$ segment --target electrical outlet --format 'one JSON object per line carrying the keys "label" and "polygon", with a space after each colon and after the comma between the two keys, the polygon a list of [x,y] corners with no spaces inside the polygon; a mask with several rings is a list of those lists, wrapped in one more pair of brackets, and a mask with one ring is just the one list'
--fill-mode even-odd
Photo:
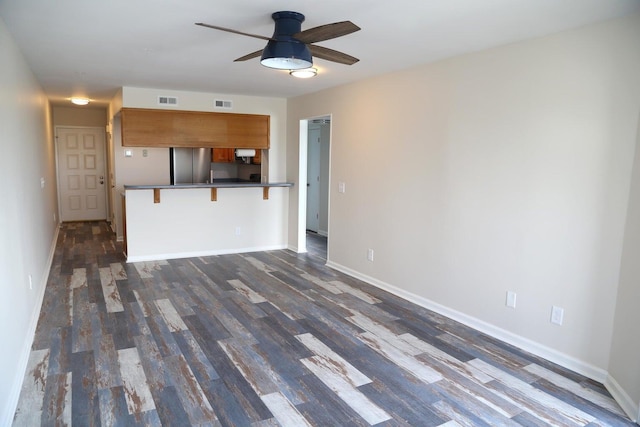
{"label": "electrical outlet", "polygon": [[343,182],[339,182],[338,185],[338,192],[341,193],[345,193],[346,191],[346,184]]}
{"label": "electrical outlet", "polygon": [[236,236],[240,236],[242,232],[242,231],[241,227],[237,226],[235,229],[235,234]]}
{"label": "electrical outlet", "polygon": [[507,291],[506,302],[506,306],[512,308],[516,308],[516,293],[512,291]]}
{"label": "electrical outlet", "polygon": [[367,252],[367,257],[368,261],[373,262],[374,260],[374,250],[372,249],[368,249]]}
{"label": "electrical outlet", "polygon": [[557,324],[558,325],[562,325],[563,323],[564,309],[560,307],[554,306],[552,306],[551,319],[551,323]]}

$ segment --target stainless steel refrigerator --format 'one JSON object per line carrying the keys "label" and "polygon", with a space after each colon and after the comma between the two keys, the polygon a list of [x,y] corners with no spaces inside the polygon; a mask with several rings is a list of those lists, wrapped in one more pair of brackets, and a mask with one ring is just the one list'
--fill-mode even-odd
{"label": "stainless steel refrigerator", "polygon": [[180,184],[194,184],[209,183],[210,179],[211,163],[211,148],[170,148],[170,159],[171,185]]}

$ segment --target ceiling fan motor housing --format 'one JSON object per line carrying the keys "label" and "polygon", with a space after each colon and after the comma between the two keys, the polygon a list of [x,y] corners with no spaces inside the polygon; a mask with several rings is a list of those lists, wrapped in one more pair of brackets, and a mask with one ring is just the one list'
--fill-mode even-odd
{"label": "ceiling fan motor housing", "polygon": [[267,44],[262,53],[261,60],[261,64],[271,68],[286,69],[301,69],[313,66],[311,52],[305,43],[299,41],[291,36],[301,32],[301,25],[305,18],[303,14],[297,12],[285,11],[272,13],[272,18],[275,23],[274,33],[271,39]]}

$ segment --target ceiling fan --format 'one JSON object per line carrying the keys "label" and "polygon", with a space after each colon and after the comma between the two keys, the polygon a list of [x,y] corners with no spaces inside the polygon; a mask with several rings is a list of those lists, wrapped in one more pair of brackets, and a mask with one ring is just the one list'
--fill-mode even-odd
{"label": "ceiling fan", "polygon": [[360,30],[358,26],[349,21],[343,21],[319,26],[302,31],[300,26],[306,17],[301,13],[289,11],[281,11],[271,14],[275,24],[275,29],[272,37],[257,35],[218,26],[201,23],[196,23],[196,25],[260,39],[268,41],[265,48],[248,54],[238,58],[234,61],[244,61],[261,56],[261,64],[271,68],[292,70],[308,68],[313,65],[312,56],[341,64],[352,65],[360,60],[356,58],[335,50],[316,45],[315,43],[347,35]]}

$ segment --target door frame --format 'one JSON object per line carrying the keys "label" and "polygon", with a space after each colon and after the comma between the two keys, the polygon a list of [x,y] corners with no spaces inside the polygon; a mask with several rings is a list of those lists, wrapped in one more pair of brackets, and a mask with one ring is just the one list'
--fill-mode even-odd
{"label": "door frame", "polygon": [[[59,125],[54,125],[55,157],[56,180],[57,200],[57,211],[58,223],[62,223],[61,212],[61,202],[62,204],[60,187],[59,164],[58,130],[59,128],[82,129],[86,129],[99,130],[104,133],[104,145],[103,143],[105,170],[105,183],[108,183],[107,177],[108,177],[109,162],[107,159],[108,154],[106,128],[99,126],[81,126]],[[109,220],[110,205],[108,196],[107,195],[107,189],[108,185],[104,185],[105,209],[105,220]]]}
{"label": "door frame", "polygon": [[[321,119],[328,119],[331,124],[329,131],[329,148],[328,181],[327,222],[327,239],[329,240],[331,232],[331,214],[332,171],[331,166],[332,153],[333,117],[331,113],[327,113],[299,120],[299,136],[298,169],[298,186],[297,233],[297,240],[296,244],[298,253],[307,253],[306,234],[307,194],[306,182],[307,178],[308,138],[308,129],[310,121]],[[327,245],[327,260],[328,262],[330,252],[329,245]]]}

